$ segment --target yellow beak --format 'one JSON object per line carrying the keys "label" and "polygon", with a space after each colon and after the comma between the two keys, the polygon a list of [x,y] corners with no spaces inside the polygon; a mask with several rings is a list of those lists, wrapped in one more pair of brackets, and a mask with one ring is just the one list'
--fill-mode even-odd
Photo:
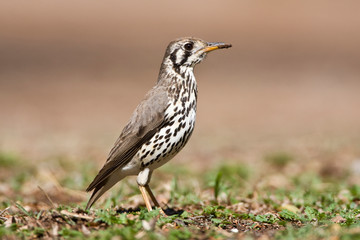
{"label": "yellow beak", "polygon": [[228,48],[232,47],[232,45],[230,44],[228,44],[220,42],[217,42],[213,43],[206,43],[209,45],[203,49],[203,52],[209,52],[217,49]]}

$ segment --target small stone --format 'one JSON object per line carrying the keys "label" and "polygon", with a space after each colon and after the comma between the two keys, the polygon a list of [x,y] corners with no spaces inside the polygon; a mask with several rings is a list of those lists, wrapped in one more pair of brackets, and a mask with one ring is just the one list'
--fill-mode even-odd
{"label": "small stone", "polygon": [[284,204],[279,208],[282,210],[284,210],[285,209],[294,213],[299,213],[300,211],[296,206],[289,204]]}
{"label": "small stone", "polygon": [[156,218],[151,219],[150,221],[142,220],[142,225],[144,229],[144,230],[149,231],[150,231],[154,230],[156,222]]}
{"label": "small stone", "polygon": [[331,219],[332,222],[337,223],[342,223],[346,222],[346,219],[339,215],[338,215]]}
{"label": "small stone", "polygon": [[85,236],[89,236],[91,233],[89,229],[84,225],[82,225],[81,228],[81,230]]}

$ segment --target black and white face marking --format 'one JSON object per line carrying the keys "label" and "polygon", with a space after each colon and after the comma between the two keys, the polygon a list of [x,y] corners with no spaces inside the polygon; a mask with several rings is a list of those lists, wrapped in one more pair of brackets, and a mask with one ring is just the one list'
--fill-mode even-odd
{"label": "black and white face marking", "polygon": [[180,67],[193,67],[202,61],[206,55],[207,52],[201,51],[207,47],[207,43],[201,40],[197,39],[185,39],[181,41],[176,41],[169,45],[169,58],[171,62],[172,66],[176,72],[180,72]]}

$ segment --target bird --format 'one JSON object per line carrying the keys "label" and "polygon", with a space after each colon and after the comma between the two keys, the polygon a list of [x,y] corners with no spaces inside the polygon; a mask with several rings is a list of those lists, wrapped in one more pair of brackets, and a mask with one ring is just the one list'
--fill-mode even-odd
{"label": "bird", "polygon": [[197,101],[197,83],[193,71],[195,66],[203,60],[209,52],[218,49],[231,48],[231,44],[219,42],[208,42],[192,37],[184,37],[170,42],[166,49],[155,86],[148,92],[133,113],[129,121],[122,131],[110,152],[104,165],[85,191],[93,191],[86,207],[87,211],[107,191],[118,182],[126,177],[135,175],[137,183],[148,211],[152,211],[149,195],[155,207],[160,208],[161,213],[164,213],[149,186],[153,171],[170,160],[185,146],[193,132],[196,117]]}

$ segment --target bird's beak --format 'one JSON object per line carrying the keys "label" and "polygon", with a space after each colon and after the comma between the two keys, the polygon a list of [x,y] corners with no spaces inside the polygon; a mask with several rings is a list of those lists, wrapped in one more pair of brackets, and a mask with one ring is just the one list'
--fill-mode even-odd
{"label": "bird's beak", "polygon": [[215,42],[213,43],[207,43],[207,45],[203,50],[203,52],[209,52],[217,49],[228,48],[232,47],[232,45],[230,44],[228,44],[220,42]]}

